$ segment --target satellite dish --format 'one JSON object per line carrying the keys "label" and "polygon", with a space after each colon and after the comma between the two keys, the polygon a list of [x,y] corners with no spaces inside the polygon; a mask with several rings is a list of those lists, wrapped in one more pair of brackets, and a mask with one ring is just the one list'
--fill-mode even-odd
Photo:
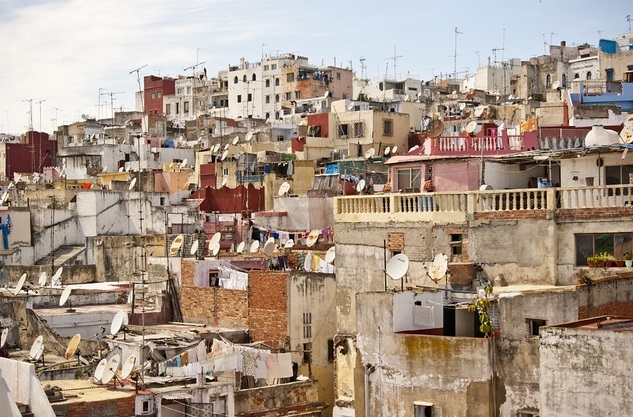
{"label": "satellite dish", "polygon": [[27,276],[26,272],[25,274],[24,272],[21,277],[19,279],[16,286],[15,292],[16,296],[22,289],[25,283]]}
{"label": "satellite dish", "polygon": [[237,136],[232,140],[232,144],[235,145],[237,145],[239,142],[239,137]]}
{"label": "satellite dish", "polygon": [[171,245],[170,248],[170,254],[175,255],[180,249],[184,241],[184,237],[182,235],[178,235],[174,240]]}
{"label": "satellite dish", "polygon": [[46,284],[47,279],[47,275],[45,271],[41,273],[38,280],[38,285],[41,286],[45,286]]}
{"label": "satellite dish", "polygon": [[124,362],[122,366],[121,377],[121,379],[126,379],[130,374],[133,369],[133,368],[136,363],[136,356],[132,354],[124,361]]}
{"label": "satellite dish", "polygon": [[294,241],[293,239],[289,239],[289,241],[288,239],[284,245],[284,248],[292,248],[294,245]]}
{"label": "satellite dish", "polygon": [[105,369],[102,376],[101,381],[104,385],[105,384],[109,383],[115,375],[118,369],[120,361],[120,354],[114,354],[107,362]]}
{"label": "satellite dish", "polygon": [[8,333],[9,329],[8,328],[4,328],[0,336],[0,348],[4,347],[4,346],[6,343],[8,337]]}
{"label": "satellite dish", "polygon": [[334,246],[329,249],[328,250],[325,255],[325,261],[331,264],[334,261],[335,257],[335,248]]}
{"label": "satellite dish", "polygon": [[366,183],[364,179],[361,179],[357,184],[356,190],[357,188],[358,193],[361,193],[362,191],[365,187]]}
{"label": "satellite dish", "polygon": [[111,324],[110,332],[112,335],[116,335],[120,330],[123,325],[127,315],[127,313],[123,311],[118,311],[115,315]]}
{"label": "satellite dish", "polygon": [[29,353],[28,359],[32,361],[36,361],[40,359],[41,355],[43,352],[43,336],[39,335],[35,340],[32,345],[30,350]]}
{"label": "satellite dish", "polygon": [[244,251],[245,243],[244,241],[243,241],[238,244],[236,252],[240,253]]}
{"label": "satellite dish", "polygon": [[387,265],[386,272],[387,275],[394,280],[398,280],[402,278],[407,272],[409,267],[409,258],[404,254],[400,253],[392,257],[389,261]]}
{"label": "satellite dish", "polygon": [[221,244],[217,243],[210,247],[211,254],[212,252],[212,256],[217,256],[220,250],[220,245]]}
{"label": "satellite dish", "polygon": [[59,281],[59,280],[61,276],[63,271],[63,267],[59,267],[53,276],[52,275],[51,281]]}
{"label": "satellite dish", "polygon": [[246,133],[245,137],[245,141],[249,142],[252,138],[253,137],[253,133],[250,131]]}
{"label": "satellite dish", "polygon": [[481,191],[488,191],[493,190],[493,187],[487,184],[484,184],[479,187],[480,192]]}
{"label": "satellite dish", "polygon": [[287,182],[283,182],[278,191],[278,195],[281,197],[285,195],[288,191],[290,187],[290,184]]}
{"label": "satellite dish", "polygon": [[65,305],[71,293],[72,289],[71,287],[66,287],[63,291],[60,297],[59,303],[60,307]]}
{"label": "satellite dish", "polygon": [[448,259],[446,255],[442,253],[438,253],[435,257],[429,269],[428,273],[433,281],[437,282],[446,274],[447,268]]}
{"label": "satellite dish", "polygon": [[220,243],[221,238],[221,234],[220,232],[216,232],[212,237],[210,240],[209,245],[210,250],[213,246],[214,246]]}
{"label": "satellite dish", "polygon": [[64,355],[65,359],[69,359],[76,352],[78,347],[81,340],[81,335],[76,333],[70,341],[67,347]]}
{"label": "satellite dish", "polygon": [[93,378],[95,383],[100,383],[107,365],[108,360],[104,357],[98,364],[93,374]]}
{"label": "satellite dish", "polygon": [[474,116],[478,118],[481,117],[485,109],[485,107],[481,106],[479,106],[475,108],[474,112]]}
{"label": "satellite dish", "polygon": [[330,91],[326,91],[323,96],[323,98],[328,98],[330,93],[328,92]]}
{"label": "satellite dish", "polygon": [[227,182],[227,178],[225,177],[224,177],[221,183],[222,188],[223,187],[226,186]]}
{"label": "satellite dish", "polygon": [[552,89],[556,90],[557,89],[560,87],[560,83],[557,79],[557,81],[554,81],[552,85]]}
{"label": "satellite dish", "polygon": [[1,198],[0,199],[0,206],[4,205],[4,203],[6,200],[8,196],[8,190],[3,193]]}
{"label": "satellite dish", "polygon": [[389,154],[391,150],[392,149],[388,146],[387,146],[384,151],[384,154],[385,156],[389,155]]}
{"label": "satellite dish", "polygon": [[460,103],[459,104],[459,110],[462,111],[466,108],[466,103],[462,103],[464,102]]}
{"label": "satellite dish", "polygon": [[220,147],[220,144],[218,143],[216,143],[213,148],[213,151],[211,152],[215,152],[214,153],[219,151]]}
{"label": "satellite dish", "polygon": [[392,155],[396,153],[398,148],[397,146],[393,146],[391,150]]}
{"label": "satellite dish", "polygon": [[354,109],[354,103],[352,102],[350,102],[347,107],[348,110],[351,111]]}
{"label": "satellite dish", "polygon": [[466,127],[466,132],[469,133],[473,133],[477,127],[478,126],[477,122],[473,120],[474,121],[469,122]]}
{"label": "satellite dish", "polygon": [[135,176],[130,183],[128,189],[129,190],[131,191],[134,187],[136,183],[137,179]]}
{"label": "satellite dish", "polygon": [[226,143],[224,146],[224,150],[228,150],[229,148],[229,143]]}
{"label": "satellite dish", "polygon": [[275,249],[275,239],[271,237],[265,243],[263,249],[264,253],[268,256],[271,256]]}
{"label": "satellite dish", "polygon": [[228,154],[228,150],[224,150],[221,156],[221,161],[224,161],[226,158]]}
{"label": "satellite dish", "polygon": [[132,304],[133,300],[133,292],[131,291],[128,293],[127,304]]}
{"label": "satellite dish", "polygon": [[186,167],[187,163],[188,162],[186,158],[180,163],[180,168],[182,169]]}
{"label": "satellite dish", "polygon": [[118,171],[119,172],[121,173],[124,172],[124,167],[120,167]]}
{"label": "satellite dish", "polygon": [[316,229],[315,229],[311,231],[306,240],[306,244],[308,247],[312,247],[317,241],[320,233],[320,231]]}
{"label": "satellite dish", "polygon": [[190,250],[190,254],[193,255],[195,255],[197,253],[199,242],[198,240],[195,240],[192,245]]}
{"label": "satellite dish", "polygon": [[410,99],[410,97],[407,93],[404,98],[404,101],[409,101]]}
{"label": "satellite dish", "polygon": [[258,251],[259,249],[260,243],[258,240],[254,240],[256,241],[253,241],[250,247],[249,251],[250,253],[254,253]]}
{"label": "satellite dish", "polygon": [[442,133],[444,128],[443,122],[441,120],[437,119],[433,119],[430,123],[429,128],[429,136],[433,138],[439,137]]}
{"label": "satellite dish", "polygon": [[364,154],[365,159],[368,159],[374,156],[375,152],[375,150],[372,146],[372,148],[368,149]]}

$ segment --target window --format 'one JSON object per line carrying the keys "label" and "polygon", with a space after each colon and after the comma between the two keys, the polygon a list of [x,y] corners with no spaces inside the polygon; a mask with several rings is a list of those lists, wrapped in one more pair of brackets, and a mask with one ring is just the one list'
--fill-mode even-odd
{"label": "window", "polygon": [[266,104],[269,104],[270,102],[270,95],[267,95],[265,99]]}
{"label": "window", "polygon": [[547,74],[546,79],[546,86],[548,89],[551,85],[551,75],[549,74]]}
{"label": "window", "polygon": [[247,82],[247,76],[245,73],[243,76],[243,82]]}
{"label": "window", "polygon": [[306,339],[311,339],[312,337],[311,327],[312,323],[312,317],[311,312],[307,312],[309,313],[303,313],[303,338]]}
{"label": "window", "polygon": [[406,190],[408,189],[420,191],[421,187],[421,168],[406,168],[402,169],[397,169],[397,178],[398,182],[397,185],[398,189],[402,190]]}
{"label": "window", "polygon": [[533,319],[527,318],[526,321],[527,329],[527,333],[528,337],[538,337],[539,335],[539,331],[540,327],[545,326],[547,325],[547,321],[542,319]]}
{"label": "window", "polygon": [[277,94],[275,97],[275,102],[279,102],[280,100],[280,96]]}
{"label": "window", "polygon": [[269,65],[264,65],[264,71],[268,71],[269,69]]}
{"label": "window", "polygon": [[275,81],[275,86],[279,86],[280,85],[280,81],[279,78],[276,78]]}
{"label": "window", "polygon": [[234,78],[234,84],[237,84],[238,82],[238,78],[236,75]]}
{"label": "window", "polygon": [[275,114],[275,119],[278,120],[279,120],[280,116],[280,115],[279,111],[276,111]]}
{"label": "window", "polygon": [[303,363],[309,363],[311,359],[311,357],[312,343],[304,343],[303,346]]}
{"label": "window", "polygon": [[276,137],[278,142],[281,142],[285,140],[283,139],[285,139],[283,135],[277,135],[277,137]]}
{"label": "window", "polygon": [[347,99],[347,94],[345,93],[342,94],[342,99],[345,100]]}
{"label": "window", "polygon": [[249,101],[249,102],[253,100],[252,95],[252,93],[249,93],[247,97],[247,101]]}
{"label": "window", "polygon": [[419,401],[414,401],[414,417],[434,417],[440,414],[435,413],[433,404],[425,402]]}
{"label": "window", "polygon": [[178,95],[182,95],[184,91],[185,90],[181,87],[177,89],[177,93]]}
{"label": "window", "polygon": [[299,99],[301,98],[301,94],[300,91],[295,91],[295,99]]}
{"label": "window", "polygon": [[265,82],[265,87],[270,87],[270,79],[267,79]]}
{"label": "window", "polygon": [[393,135],[393,120],[389,119],[384,119],[383,123],[383,134],[387,136],[389,136]]}
{"label": "window", "polygon": [[348,125],[346,124],[340,124],[338,130],[338,137],[341,138],[347,138],[348,136]]}
{"label": "window", "polygon": [[522,409],[517,411],[517,417],[538,417],[540,416],[540,412],[538,410],[526,409]]}
{"label": "window", "polygon": [[273,70],[277,69],[277,65],[276,64],[272,64],[271,66],[271,70]]}
{"label": "window", "polygon": [[451,250],[451,254],[454,256],[458,256],[462,255],[462,245],[463,243],[462,238],[462,234],[451,234],[450,244]]}
{"label": "window", "polygon": [[286,92],[285,95],[285,100],[291,100],[292,96],[291,97],[291,92]]}
{"label": "window", "polygon": [[[620,165],[616,166],[605,166],[605,181],[606,185],[610,185],[631,184],[631,175],[633,175],[633,165]],[[614,190],[618,192],[621,190]],[[629,190],[623,190],[626,192]]]}
{"label": "window", "polygon": [[336,75],[336,79],[339,80],[341,79],[341,75],[340,72],[337,72]]}
{"label": "window", "polygon": [[179,114],[180,112],[180,103],[175,103],[176,105],[176,114]]}
{"label": "window", "polygon": [[240,103],[242,102],[242,98],[241,95],[237,95],[237,102]]}
{"label": "window", "polygon": [[169,115],[171,114],[171,104],[166,104],[165,108],[166,110],[166,114]]}
{"label": "window", "polygon": [[156,97],[155,93],[151,93],[151,99],[155,99]]}
{"label": "window", "polygon": [[565,88],[567,87],[567,78],[566,74],[562,74],[562,87]]}
{"label": "window", "polygon": [[266,120],[269,120],[270,118],[270,113],[268,112],[266,112],[265,116]]}
{"label": "window", "polygon": [[223,167],[222,171],[222,175],[224,176],[228,176],[229,172],[229,171],[228,167]]}
{"label": "window", "polygon": [[210,270],[208,274],[209,278],[208,285],[210,287],[215,287],[219,286],[219,271],[217,270]]}
{"label": "window", "polygon": [[162,93],[161,92],[157,92],[157,98],[161,98],[162,97]]}
{"label": "window", "polygon": [[188,113],[189,111],[189,102],[187,101],[183,103],[183,111],[184,113]]}
{"label": "window", "polygon": [[605,252],[614,256],[619,259],[627,252],[633,251],[633,233],[597,233],[593,234],[576,234],[575,236],[576,266],[587,266],[587,257],[592,256],[596,254]]}
{"label": "window", "polygon": [[355,122],[354,125],[354,136],[356,137],[360,137],[364,136],[363,122]]}
{"label": "window", "polygon": [[187,87],[186,88],[186,94],[191,94],[191,87],[189,86]]}
{"label": "window", "polygon": [[607,81],[612,81],[614,78],[614,70],[613,68],[609,68],[605,70],[606,76]]}
{"label": "window", "polygon": [[287,76],[287,82],[294,82],[295,78],[295,74],[293,73],[288,73]]}
{"label": "window", "polygon": [[160,206],[164,206],[165,204],[165,197],[160,197]]}
{"label": "window", "polygon": [[574,79],[579,79],[580,77],[578,73],[575,73],[574,75]]}
{"label": "window", "polygon": [[327,342],[328,362],[333,364],[335,356],[334,345],[333,339],[328,339]]}
{"label": "window", "polygon": [[251,80],[254,81],[256,81],[256,74],[252,74]]}
{"label": "window", "polygon": [[587,80],[591,80],[592,79],[592,75],[591,71],[588,71],[586,77]]}

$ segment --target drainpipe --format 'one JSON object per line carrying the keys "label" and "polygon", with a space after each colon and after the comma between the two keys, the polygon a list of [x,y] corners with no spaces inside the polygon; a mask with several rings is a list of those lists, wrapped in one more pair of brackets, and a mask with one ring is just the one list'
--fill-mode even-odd
{"label": "drainpipe", "polygon": [[374,365],[368,364],[366,365],[365,366],[365,417],[369,417],[370,416],[369,391],[369,375],[376,369]]}

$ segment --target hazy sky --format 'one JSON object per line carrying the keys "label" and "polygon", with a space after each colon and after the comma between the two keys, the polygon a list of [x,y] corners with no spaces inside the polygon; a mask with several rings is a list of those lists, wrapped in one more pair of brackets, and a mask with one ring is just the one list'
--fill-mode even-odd
{"label": "hazy sky", "polygon": [[260,61],[262,55],[292,52],[308,57],[311,64],[350,66],[360,75],[360,58],[364,58],[368,78],[383,77],[387,68],[391,78],[394,74],[394,51],[396,47],[398,77],[408,75],[426,80],[442,73],[452,73],[454,68],[455,26],[460,33],[457,38],[457,71],[473,71],[493,55],[493,48],[505,48],[497,53],[497,59],[516,57],[524,59],[544,53],[544,42],[558,44],[565,39],[568,45],[588,43],[596,46],[599,37],[612,38],[629,30],[626,15],[633,15],[633,6],[630,1],[610,0],[600,2],[580,0],[434,1],[418,0],[366,1],[328,0],[306,1],[236,0],[99,0],[0,0],[0,132],[23,133],[29,124],[29,99],[33,99],[33,127],[50,133],[55,125],[80,120],[81,114],[110,116],[110,97],[98,92],[123,92],[114,96],[114,109],[134,110],[134,94],[138,87],[135,69],[146,64],[139,75],[173,76],[192,73],[183,69],[202,61],[210,76],[239,62],[241,56],[252,62]]}

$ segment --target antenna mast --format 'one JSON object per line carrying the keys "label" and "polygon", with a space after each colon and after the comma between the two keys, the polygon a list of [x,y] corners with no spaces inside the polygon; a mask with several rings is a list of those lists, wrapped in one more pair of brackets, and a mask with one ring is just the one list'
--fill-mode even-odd
{"label": "antenna mast", "polygon": [[[147,66],[147,64],[144,65],[133,70],[129,72],[130,75],[135,72],[136,72],[137,76],[137,80],[139,91],[140,92],[142,92],[142,90],[140,82],[140,70]],[[144,97],[142,93],[140,96],[141,97],[141,101],[143,114],[145,114],[144,101]]]}
{"label": "antenna mast", "polygon": [[[389,60],[393,60],[394,62],[394,80],[398,79],[397,78],[397,59],[403,57],[403,55],[397,55],[396,51],[396,47],[394,45],[394,54],[392,57],[388,58],[385,59]],[[385,78],[387,77],[387,73],[386,72]]]}
{"label": "antenna mast", "polygon": [[458,34],[464,34],[461,32],[459,32],[457,27],[455,27],[454,32],[455,32],[454,51],[454,56],[453,54],[454,62],[454,79],[458,78],[457,77],[457,66],[456,62],[457,54],[457,38]]}
{"label": "antenna mast", "polygon": [[113,103],[114,97],[112,97],[116,94],[122,94],[125,92],[111,92],[107,93],[100,93],[103,95],[108,95],[110,96],[111,108],[111,115],[112,119],[111,121],[111,125],[114,125],[114,112]]}

